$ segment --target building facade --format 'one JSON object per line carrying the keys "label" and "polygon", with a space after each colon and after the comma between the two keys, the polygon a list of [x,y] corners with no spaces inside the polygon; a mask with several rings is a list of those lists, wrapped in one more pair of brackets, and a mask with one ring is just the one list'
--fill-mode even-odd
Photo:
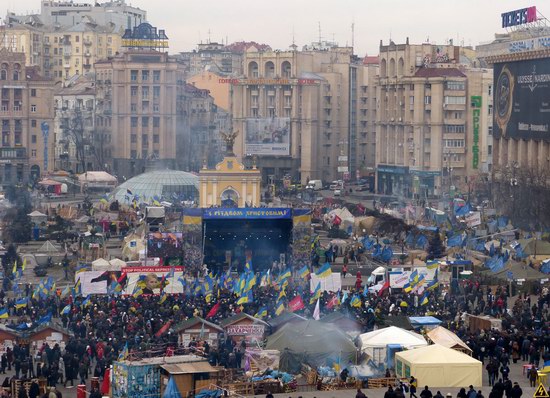
{"label": "building facade", "polygon": [[264,182],[275,180],[280,181],[285,175],[304,183],[310,179],[333,180],[339,178],[354,178],[362,162],[368,163],[366,146],[361,143],[374,142],[374,136],[368,137],[368,99],[369,81],[373,83],[377,65],[366,65],[353,56],[351,48],[334,47],[329,50],[316,50],[298,51],[294,45],[291,51],[245,52],[243,60],[243,76],[222,81],[230,86],[230,102],[234,129],[241,131],[235,144],[235,153],[242,158],[256,157]]}
{"label": "building facade", "polygon": [[180,146],[186,142],[182,137],[188,129],[188,115],[186,111],[184,73],[182,65],[166,53],[149,50],[129,50],[129,51],[99,62],[95,64],[97,99],[96,126],[110,136],[112,164],[113,173],[127,178],[143,172],[148,162],[153,160],[159,165],[163,165],[169,168],[175,168],[178,151],[184,151]]}
{"label": "building facade", "polygon": [[124,31],[139,25],[146,20],[146,12],[126,4],[124,0],[118,0],[103,2],[94,2],[96,4],[46,0],[41,2],[41,13],[21,16],[8,13],[5,25],[0,27],[0,47],[6,48],[12,51],[25,53],[27,66],[40,66],[42,75],[60,82],[77,74],[82,75],[92,72],[94,63],[101,59],[113,56],[120,50]]}
{"label": "building facade", "polygon": [[140,9],[127,4],[125,0],[119,0],[97,1],[86,3],[82,3],[73,1],[53,0],[41,0],[41,9],[39,14],[23,15],[18,15],[8,12],[6,19],[7,23],[15,22],[24,23],[34,19],[41,21],[44,25],[55,26],[72,26],[79,23],[84,18],[89,18],[95,21],[99,25],[112,25],[118,31],[130,28],[146,21],[147,17],[146,11]]}
{"label": "building facade", "polygon": [[55,139],[53,130],[54,120],[54,94],[55,86],[54,82],[41,76],[36,68],[25,66],[25,54],[12,52],[5,49],[0,49],[0,83],[1,105],[0,109],[2,144],[0,151],[0,185],[4,188],[10,184],[23,183],[32,180],[37,181],[44,172],[52,171],[54,167],[54,147]]}
{"label": "building facade", "polygon": [[73,79],[67,81],[61,89],[56,91],[54,98],[55,108],[55,120],[54,124],[55,140],[55,169],[70,171],[80,174],[90,170],[101,170],[104,166],[107,153],[101,153],[109,150],[107,141],[104,145],[96,145],[100,139],[95,135],[101,133],[96,131],[95,121],[96,100],[95,83],[86,77],[76,75]]}
{"label": "building facade", "polygon": [[432,196],[453,195],[456,190],[466,191],[470,182],[483,171],[487,172],[490,166],[490,145],[487,136],[490,131],[491,94],[490,71],[474,69],[471,60],[476,59],[472,49],[448,45],[439,46],[430,44],[410,45],[408,41],[404,44],[380,45],[380,74],[377,80],[376,165],[376,186],[379,193],[398,195],[423,199]]}

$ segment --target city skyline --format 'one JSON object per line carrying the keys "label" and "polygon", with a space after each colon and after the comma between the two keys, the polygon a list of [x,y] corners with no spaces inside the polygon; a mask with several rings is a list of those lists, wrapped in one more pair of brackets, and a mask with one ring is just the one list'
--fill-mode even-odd
{"label": "city skyline", "polygon": [[[500,21],[500,13],[535,5],[542,15],[550,14],[550,4],[537,5],[530,1],[498,1],[476,2],[469,0],[458,2],[452,1],[440,2],[425,0],[412,4],[403,0],[391,0],[378,3],[373,1],[343,0],[335,8],[333,3],[323,0],[314,3],[310,1],[294,2],[282,0],[277,3],[279,7],[273,11],[271,5],[247,0],[237,0],[229,4],[223,3],[190,1],[185,4],[174,5],[173,1],[161,0],[154,2],[147,0],[135,0],[127,3],[146,10],[151,24],[165,30],[170,40],[170,53],[193,50],[199,42],[218,42],[255,41],[268,44],[275,49],[286,50],[293,41],[300,47],[318,40],[320,35],[323,40],[335,41],[342,46],[352,46],[352,22],[354,26],[355,53],[361,55],[377,55],[380,40],[387,44],[391,38],[395,43],[403,43],[408,36],[411,43],[422,43],[427,41],[437,44],[446,44],[450,38],[457,45],[473,46],[493,40],[495,33],[505,33]],[[38,12],[40,5],[39,0],[8,0],[6,10],[19,14]],[[172,8],[170,13],[164,13],[168,5]],[[398,14],[390,14],[397,9],[404,10]]]}

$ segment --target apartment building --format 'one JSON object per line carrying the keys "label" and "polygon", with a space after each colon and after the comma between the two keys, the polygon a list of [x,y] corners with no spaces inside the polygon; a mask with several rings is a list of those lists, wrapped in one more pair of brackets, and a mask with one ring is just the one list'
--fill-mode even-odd
{"label": "apartment building", "polygon": [[54,153],[53,120],[53,95],[55,87],[54,82],[41,76],[36,67],[27,67],[25,54],[10,51],[2,47],[0,51],[0,112],[2,140],[0,150],[0,185],[3,189],[10,184],[24,183],[30,180],[37,181],[44,172],[53,170],[54,164],[53,157]]}
{"label": "apartment building", "polygon": [[237,76],[243,73],[242,64],[243,55],[245,52],[256,51],[263,52],[271,49],[271,47],[265,44],[261,44],[254,42],[236,42],[228,45],[223,43],[213,42],[210,41],[198,44],[196,50],[188,52],[181,52],[178,56],[181,61],[184,65],[188,76],[193,76],[206,71],[214,72],[221,75],[228,76],[232,75]]}
{"label": "apartment building", "polygon": [[185,100],[184,67],[166,53],[152,50],[129,50],[96,63],[96,127],[110,136],[112,164],[112,171],[120,177],[128,178],[134,175],[142,173],[149,161],[154,161],[160,166],[176,169],[178,152],[184,153],[187,140],[185,134],[189,129],[188,109]]}
{"label": "apartment building", "polygon": [[0,27],[0,47],[9,49],[12,51],[25,53],[27,66],[39,66],[43,76],[60,81],[67,79],[77,74],[82,75],[92,72],[94,63],[101,59],[115,55],[121,48],[124,31],[139,25],[146,20],[146,12],[126,4],[124,0],[88,3],[46,0],[41,2],[41,13],[21,16],[8,13],[5,24]]}
{"label": "apartment building", "polygon": [[380,44],[380,74],[377,80],[376,149],[376,188],[381,193],[422,198],[452,194],[457,190],[466,191],[471,183],[480,173],[487,172],[490,166],[490,142],[488,138],[492,108],[490,71],[476,68],[474,50],[452,45],[436,45],[430,44],[410,45],[407,38],[406,44]]}
{"label": "apartment building", "polygon": [[347,179],[355,177],[362,164],[375,163],[368,158],[368,143],[374,144],[374,130],[367,120],[374,113],[373,100],[374,79],[377,69],[377,64],[367,65],[353,56],[351,48],[333,47],[327,50],[312,50],[298,51],[295,46],[289,51],[248,51],[243,56],[243,75],[237,78],[221,79],[222,83],[230,84],[230,103],[234,129],[240,131],[235,143],[234,152],[242,158],[256,158],[264,181],[280,180],[286,175],[305,183],[308,179],[321,179],[327,181],[343,177]]}
{"label": "apartment building", "polygon": [[102,143],[101,137],[97,136],[102,133],[95,129],[95,115],[96,97],[95,82],[84,76],[75,75],[71,80],[65,82],[63,87],[55,92],[54,98],[55,112],[54,130],[55,134],[55,168],[76,173],[83,173],[89,170],[98,170],[105,166],[105,158],[110,150],[109,142]]}
{"label": "apartment building", "polygon": [[9,23],[16,22],[25,23],[32,19],[39,20],[45,25],[53,26],[57,25],[62,26],[73,26],[77,24],[84,18],[89,18],[95,21],[99,25],[107,26],[112,25],[116,31],[123,31],[148,20],[146,11],[130,5],[124,0],[95,1],[87,3],[72,1],[46,0],[40,0],[40,13],[27,15],[18,15],[8,12],[5,20]]}

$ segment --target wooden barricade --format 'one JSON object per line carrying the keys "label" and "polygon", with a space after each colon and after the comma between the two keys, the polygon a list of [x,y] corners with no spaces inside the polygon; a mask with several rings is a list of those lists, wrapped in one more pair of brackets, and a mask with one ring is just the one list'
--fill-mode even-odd
{"label": "wooden barricade", "polygon": [[374,378],[368,379],[368,388],[386,388],[390,386],[394,386],[396,384],[397,380],[396,378],[392,377],[388,378]]}

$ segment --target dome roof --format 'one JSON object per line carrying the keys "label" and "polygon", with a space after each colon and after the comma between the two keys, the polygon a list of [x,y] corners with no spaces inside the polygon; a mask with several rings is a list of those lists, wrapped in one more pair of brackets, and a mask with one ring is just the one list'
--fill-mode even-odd
{"label": "dome roof", "polygon": [[138,195],[142,200],[149,201],[153,199],[169,201],[180,200],[193,200],[198,198],[198,193],[199,179],[196,175],[182,171],[174,170],[157,170],[144,173],[130,179],[117,187],[111,194],[111,198],[117,200],[121,203],[127,203]]}

